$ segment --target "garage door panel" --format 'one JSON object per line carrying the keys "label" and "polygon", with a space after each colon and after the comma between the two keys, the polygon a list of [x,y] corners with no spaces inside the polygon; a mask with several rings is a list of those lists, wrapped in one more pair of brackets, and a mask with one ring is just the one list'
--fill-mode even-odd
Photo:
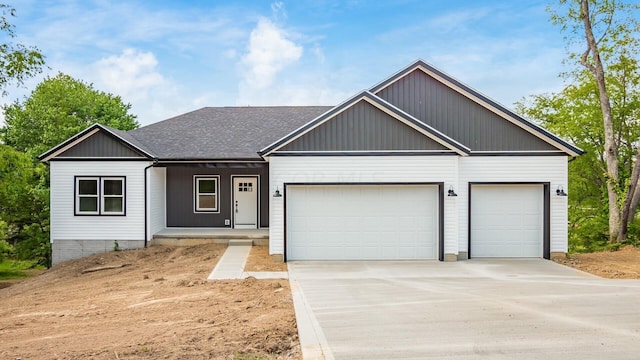
{"label": "garage door panel", "polygon": [[311,186],[291,186],[287,188],[287,260],[335,260],[382,259],[432,259],[437,257],[438,211],[438,187],[434,185],[346,185],[336,186],[315,185]]}
{"label": "garage door panel", "polygon": [[471,195],[471,257],[542,257],[543,239],[543,185],[473,185]]}

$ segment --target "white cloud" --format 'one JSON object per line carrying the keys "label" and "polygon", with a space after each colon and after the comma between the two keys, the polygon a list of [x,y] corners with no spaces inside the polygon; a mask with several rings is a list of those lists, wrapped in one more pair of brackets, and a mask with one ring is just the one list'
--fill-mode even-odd
{"label": "white cloud", "polygon": [[94,64],[99,83],[102,87],[111,92],[122,97],[133,101],[146,98],[150,90],[155,87],[163,85],[165,81],[163,77],[156,69],[158,62],[156,58],[152,52],[143,52],[132,49],[126,49],[119,55],[114,55],[101,59]]}
{"label": "white cloud", "polygon": [[287,13],[285,9],[284,4],[282,1],[277,1],[271,4],[271,10],[274,18],[277,19],[286,19],[287,17]]}
{"label": "white cloud", "polygon": [[302,46],[297,45],[292,41],[288,39],[288,34],[283,29],[279,28],[269,20],[265,18],[261,18],[256,27],[251,33],[249,43],[248,52],[242,59],[242,63],[246,68],[244,75],[244,81],[246,86],[259,89],[267,87],[272,83],[276,74],[297,61],[301,58],[303,51]]}

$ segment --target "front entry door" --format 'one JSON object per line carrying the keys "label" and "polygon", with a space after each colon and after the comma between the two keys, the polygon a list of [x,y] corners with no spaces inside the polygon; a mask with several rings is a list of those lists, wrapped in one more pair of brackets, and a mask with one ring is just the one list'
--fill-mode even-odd
{"label": "front entry door", "polygon": [[234,228],[241,229],[258,229],[258,177],[233,177],[233,195],[234,193],[233,206],[233,218]]}

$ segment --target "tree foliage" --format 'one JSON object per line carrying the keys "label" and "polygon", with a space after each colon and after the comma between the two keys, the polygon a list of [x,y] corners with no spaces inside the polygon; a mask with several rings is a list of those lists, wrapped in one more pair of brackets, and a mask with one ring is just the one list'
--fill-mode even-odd
{"label": "tree foliage", "polygon": [[11,246],[5,253],[11,250],[14,257],[23,260],[34,260],[43,265],[50,265],[49,221],[49,199],[48,168],[37,161],[35,157],[95,123],[99,123],[123,130],[130,130],[138,127],[136,117],[129,113],[130,105],[123,103],[120,97],[96,90],[90,85],[62,73],[54,77],[46,79],[38,85],[28,98],[5,107],[5,126],[0,129],[0,221],[6,225],[5,238]]}
{"label": "tree foliage", "polygon": [[[49,261],[48,241],[42,240],[48,240],[49,224],[49,191],[47,181],[47,170],[44,165],[36,162],[30,156],[15,150],[9,146],[0,144],[0,217],[1,231],[5,241],[12,245],[19,259],[25,259],[35,260],[43,265],[47,265]],[[27,245],[34,246],[39,251],[31,251]]]}
{"label": "tree foliage", "polygon": [[17,101],[4,108],[6,126],[0,130],[0,139],[15,149],[29,154],[34,157],[39,155],[94,123],[98,123],[122,130],[130,130],[138,127],[136,116],[129,113],[131,105],[123,103],[120,97],[94,89],[92,85],[75,79],[68,75],[60,73],[54,77],[49,77],[39,84],[27,99],[21,102]]}
{"label": "tree foliage", "polygon": [[[572,83],[558,93],[535,95],[518,105],[518,111],[530,118],[537,120],[546,128],[569,140],[587,152],[569,162],[569,242],[571,251],[590,251],[602,248],[609,242],[608,231],[608,203],[606,169],[606,163],[603,150],[604,146],[603,124],[597,86],[593,77],[587,71],[573,73],[571,79]],[[640,127],[638,123],[640,112],[640,74],[637,66],[632,62],[624,61],[610,66],[607,78],[608,89],[611,100],[615,138],[619,145],[619,170],[621,187],[629,180],[635,161],[635,147],[640,139]],[[636,240],[640,234],[632,230],[631,237]]]}
{"label": "tree foliage", "polygon": [[14,83],[18,85],[22,85],[25,79],[40,73],[44,64],[44,57],[36,47],[31,47],[10,41],[16,37],[14,25],[11,24],[10,18],[15,16],[15,8],[5,4],[0,4],[0,33],[4,33],[4,38],[10,39],[0,44],[0,92],[5,96],[7,86]]}
{"label": "tree foliage", "polygon": [[569,53],[569,59],[574,65],[573,70],[563,74],[568,84],[561,92],[533,96],[519,105],[519,111],[531,118],[538,120],[546,127],[558,134],[569,139],[587,152],[569,163],[569,221],[570,250],[593,250],[603,247],[610,242],[624,241],[627,235],[627,224],[631,226],[631,240],[637,241],[638,233],[633,220],[637,203],[632,200],[640,193],[633,188],[634,168],[637,174],[638,144],[640,140],[640,71],[638,60],[637,20],[630,15],[638,7],[614,1],[561,0],[556,9],[551,9],[553,22],[565,30]]}

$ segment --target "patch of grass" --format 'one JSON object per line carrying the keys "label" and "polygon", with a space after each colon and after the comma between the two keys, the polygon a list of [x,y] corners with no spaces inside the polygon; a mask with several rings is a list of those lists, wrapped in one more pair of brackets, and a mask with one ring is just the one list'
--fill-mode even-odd
{"label": "patch of grass", "polygon": [[0,263],[0,280],[5,280],[21,278],[29,277],[30,275],[26,270],[34,269],[35,268],[40,268],[33,261],[6,260]]}

